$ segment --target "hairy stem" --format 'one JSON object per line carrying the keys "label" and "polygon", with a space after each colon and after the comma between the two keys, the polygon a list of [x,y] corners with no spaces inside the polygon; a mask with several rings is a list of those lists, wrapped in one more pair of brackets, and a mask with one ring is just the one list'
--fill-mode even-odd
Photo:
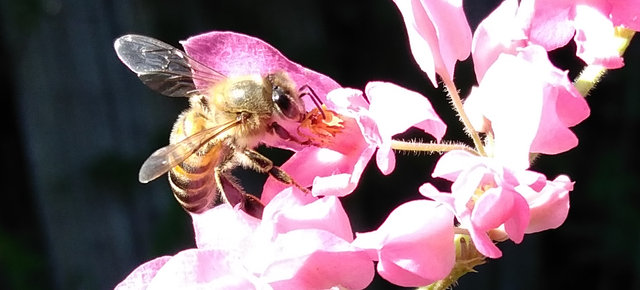
{"label": "hairy stem", "polygon": [[468,135],[472,138],[477,151],[481,156],[486,156],[485,150],[480,137],[477,131],[473,127],[465,112],[464,111],[462,102],[455,85],[452,80],[447,77],[442,77],[444,84],[447,89],[449,97],[455,110],[464,126]]}
{"label": "hairy stem", "polygon": [[391,148],[395,150],[409,151],[420,152],[446,152],[456,150],[463,150],[471,153],[475,155],[479,155],[479,153],[472,148],[466,145],[462,144],[453,144],[431,143],[425,143],[406,141],[396,140],[392,140],[391,144]]}

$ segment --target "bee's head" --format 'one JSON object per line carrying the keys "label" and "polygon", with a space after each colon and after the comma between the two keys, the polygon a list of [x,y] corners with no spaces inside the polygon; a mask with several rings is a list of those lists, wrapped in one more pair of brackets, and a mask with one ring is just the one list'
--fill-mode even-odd
{"label": "bee's head", "polygon": [[298,95],[297,91],[293,82],[284,72],[277,72],[267,76],[268,81],[272,84],[272,100],[278,113],[285,118],[291,120],[298,122],[303,121],[305,114],[305,109],[304,104]]}

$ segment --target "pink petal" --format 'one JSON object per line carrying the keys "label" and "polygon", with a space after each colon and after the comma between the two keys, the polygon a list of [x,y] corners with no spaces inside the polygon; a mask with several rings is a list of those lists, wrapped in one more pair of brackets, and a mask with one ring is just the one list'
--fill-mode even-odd
{"label": "pink petal", "polygon": [[422,286],[430,284],[447,276],[453,267],[455,260],[455,250],[453,240],[453,216],[450,211],[434,202],[425,200],[418,200],[405,203],[396,208],[376,231],[358,234],[353,244],[354,246],[378,252],[378,271],[381,276],[394,284],[407,287]]}
{"label": "pink petal", "polygon": [[441,156],[434,169],[431,177],[438,177],[446,179],[451,181],[455,181],[460,173],[461,172],[466,169],[475,166],[481,162],[480,159],[474,158],[476,156],[468,152],[460,150],[456,150],[445,153]]}
{"label": "pink petal", "polygon": [[556,228],[563,224],[567,217],[570,205],[569,200],[569,191],[573,191],[573,184],[567,176],[561,175],[552,181],[548,182],[544,189],[539,192],[529,191],[523,194],[529,204],[531,211],[531,215],[530,220],[525,232],[528,233],[533,233]]}
{"label": "pink petal", "polygon": [[547,52],[566,45],[574,35],[575,31],[572,20],[575,15],[574,6],[575,0],[522,0],[520,6],[518,13],[518,18],[530,21],[528,26],[526,32],[530,41],[535,44],[544,47]]}
{"label": "pink petal", "polygon": [[310,195],[304,193],[300,190],[292,186],[288,186],[280,192],[274,196],[274,198],[270,200],[264,210],[262,221],[269,221],[276,220],[281,211],[285,211],[292,208],[301,207],[311,203],[317,200],[317,198]]}
{"label": "pink petal", "polygon": [[[485,133],[492,132],[491,123],[484,115],[484,112],[487,110],[485,104],[478,87],[475,86],[471,88],[470,94],[464,99],[463,107],[466,114],[470,121],[471,125],[476,131]],[[484,71],[482,73],[484,76]]]}
{"label": "pink petal", "polygon": [[503,53],[515,55],[517,48],[526,46],[526,36],[522,29],[522,25],[517,22],[515,17],[518,6],[518,0],[506,0],[487,17],[480,23],[473,36],[472,49],[472,54],[477,83],[481,83],[485,73],[490,66],[496,61],[499,55]]}
{"label": "pink petal", "polygon": [[388,174],[392,172],[395,167],[395,156],[390,146],[391,140],[394,135],[404,132],[408,129],[413,126],[423,129],[427,133],[433,135],[439,142],[446,131],[446,126],[436,113],[428,100],[424,96],[391,83],[379,82],[369,82],[365,88],[365,92],[371,103],[369,110],[369,114],[377,126],[382,139],[377,155],[377,164],[384,175]]}
{"label": "pink petal", "polygon": [[[325,196],[330,195],[339,196],[343,196],[352,192],[356,187],[360,177],[366,165],[375,151],[375,147],[370,146],[363,148],[359,155],[345,155],[327,148],[309,147],[295,154],[286,162],[280,168],[289,173],[294,180],[303,186],[313,185],[312,192],[314,196]],[[265,184],[263,191],[262,198],[263,202],[267,203],[279,192],[286,186],[270,177]],[[312,165],[312,170],[310,170],[310,165]]]}
{"label": "pink petal", "polygon": [[453,213],[456,214],[455,205],[455,200],[454,196],[450,193],[442,193],[438,190],[430,183],[425,183],[419,188],[419,192],[424,196],[433,200],[440,203]]}
{"label": "pink petal", "polygon": [[225,252],[217,250],[205,250],[191,249],[180,252],[169,260],[158,272],[147,288],[149,290],[190,289],[226,289],[230,290],[257,289],[263,289],[264,286],[254,276],[249,273],[232,257],[228,256]]}
{"label": "pink petal", "polygon": [[476,228],[486,231],[498,227],[506,221],[512,212],[515,192],[509,191],[503,188],[491,188],[486,191],[478,198],[472,211],[471,221]]}
{"label": "pink petal", "polygon": [[530,41],[535,44],[542,46],[548,51],[564,46],[575,33],[574,39],[578,46],[577,55],[590,64],[601,65],[607,68],[617,68],[623,65],[622,58],[618,55],[613,36],[613,26],[621,25],[636,30],[640,29],[640,21],[638,17],[640,10],[640,2],[636,0],[623,0],[615,1],[603,0],[585,1],[563,0],[526,0],[521,2],[521,6],[518,13],[521,19],[525,19],[528,23],[527,29]]}
{"label": "pink petal", "polygon": [[523,60],[511,55],[502,54],[487,71],[479,88],[473,93],[478,93],[483,98],[485,111],[484,115],[491,123],[495,137],[494,157],[508,167],[514,168],[525,169],[529,167],[529,153],[532,142],[538,131],[541,116],[544,84],[537,75],[532,65]]}
{"label": "pink petal", "polygon": [[233,251],[238,251],[247,247],[248,243],[248,238],[255,230],[261,221],[250,216],[242,211],[234,209],[229,204],[224,204],[206,211],[200,214],[192,214],[196,243],[197,247],[201,249],[213,249]]}
{"label": "pink petal", "polygon": [[472,240],[477,250],[482,254],[487,257],[495,259],[500,258],[502,254],[501,250],[498,248],[485,231],[479,231],[473,227],[469,227],[468,229]]}
{"label": "pink petal", "polygon": [[457,60],[465,60],[470,54],[471,32],[462,8],[462,1],[458,0],[439,1],[435,0],[394,0],[403,16],[406,27],[413,56],[420,67],[431,80],[434,87],[438,87],[435,76],[436,72],[453,80],[454,67]]}
{"label": "pink petal", "polygon": [[577,137],[568,127],[574,126],[588,117],[591,112],[586,101],[575,88],[567,77],[567,73],[559,70],[551,64],[544,50],[536,46],[530,46],[523,49],[517,56],[535,65],[536,76],[544,81],[543,104],[538,130],[531,145],[530,151],[546,154],[558,154],[569,150],[577,146],[578,142]]}
{"label": "pink petal", "polygon": [[526,200],[519,193],[513,193],[513,205],[510,218],[504,223],[506,233],[510,236],[508,237],[517,244],[522,242],[527,226],[530,220],[530,210]]}
{"label": "pink petal", "polygon": [[640,31],[640,17],[637,16],[640,15],[640,1],[636,0],[613,0],[609,1],[613,6],[611,12],[611,17],[612,21],[615,26],[623,26],[632,30],[636,31]]}
{"label": "pink petal", "polygon": [[[277,234],[282,234],[299,229],[314,229],[327,231],[349,242],[353,241],[353,232],[350,225],[349,219],[340,202],[335,196],[328,196],[306,204],[295,205],[276,209],[274,213],[267,215],[268,219],[263,219],[263,222],[271,222],[274,229]],[[267,206],[270,212],[277,205],[283,204],[282,200],[291,200],[292,190],[301,193],[298,189],[291,187],[277,195]]]}
{"label": "pink petal", "polygon": [[262,280],[269,283],[275,289],[327,289],[339,285],[348,289],[364,289],[372,281],[374,273],[372,261],[364,252],[354,248],[346,241],[326,231],[308,229],[306,230],[296,230],[280,235],[274,243],[276,260],[267,267],[261,275]]}
{"label": "pink petal", "polygon": [[435,137],[437,141],[440,141],[444,135],[446,130],[446,124],[442,121],[433,108],[428,99],[420,94],[396,85],[392,83],[380,82],[369,82],[365,88],[365,92],[371,103],[369,110],[371,117],[375,120],[381,135],[384,139],[392,137],[393,135],[401,133],[414,126]]}
{"label": "pink petal", "polygon": [[134,271],[115,287],[115,290],[142,290],[147,289],[149,283],[153,280],[157,273],[172,257],[170,256],[163,256],[147,262],[137,267]]}
{"label": "pink petal", "polygon": [[599,65],[610,69],[621,68],[624,64],[622,58],[619,54],[617,46],[617,41],[614,35],[614,27],[608,15],[605,15],[600,11],[589,6],[579,5],[576,8],[577,13],[574,22],[577,29],[574,39],[577,45],[576,55],[582,59],[588,64]]}
{"label": "pink petal", "polygon": [[[234,32],[227,32],[215,31],[191,37],[182,43],[186,53],[193,58],[226,75],[232,76],[236,75],[257,74],[262,75],[280,70],[287,72],[292,79],[298,86],[310,85],[319,96],[324,97],[331,91],[340,87],[335,81],[324,75],[308,69],[287,59],[277,49],[257,38]],[[310,100],[304,100],[308,109],[315,107]],[[196,85],[203,86],[207,84],[196,81]]]}

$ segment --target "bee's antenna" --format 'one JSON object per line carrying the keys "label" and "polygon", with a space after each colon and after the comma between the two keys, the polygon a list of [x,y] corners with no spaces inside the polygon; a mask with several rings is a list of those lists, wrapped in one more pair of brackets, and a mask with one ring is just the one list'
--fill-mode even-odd
{"label": "bee's antenna", "polygon": [[326,116],[323,109],[322,108],[322,102],[316,93],[313,89],[313,88],[306,84],[302,86],[301,86],[298,91],[308,90],[310,92],[303,92],[300,94],[300,98],[301,98],[306,95],[310,96],[311,99],[320,112],[324,120],[325,119],[326,121]]}

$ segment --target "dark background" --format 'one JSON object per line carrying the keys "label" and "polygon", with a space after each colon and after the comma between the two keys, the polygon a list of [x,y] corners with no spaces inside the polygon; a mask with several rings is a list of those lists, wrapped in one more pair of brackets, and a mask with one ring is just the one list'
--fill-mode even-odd
{"label": "dark background", "polygon": [[[272,44],[294,61],[330,76],[345,86],[363,89],[368,80],[391,81],[426,95],[449,126],[446,140],[466,140],[441,90],[432,87],[411,56],[402,18],[391,0],[227,1],[186,0],[0,0],[0,45],[3,136],[0,153],[2,195],[0,201],[0,289],[111,289],[138,265],[157,256],[170,255],[194,245],[190,219],[175,202],[165,179],[145,185],[137,183],[137,172],[144,159],[157,148],[166,145],[170,128],[178,113],[187,106],[186,100],[170,99],[149,91],[116,57],[112,45],[114,38],[127,33],[149,35],[177,46],[179,40],[211,30],[231,30],[256,36]],[[640,43],[636,40],[628,49],[625,68],[610,72],[588,98],[592,111],[591,117],[574,129],[581,144],[569,153],[544,157],[533,167],[551,178],[564,173],[576,181],[569,217],[560,229],[527,236],[522,244],[500,243],[504,257],[477,268],[480,273],[463,276],[457,289],[640,289],[639,162],[636,144],[640,114]],[[375,230],[394,207],[408,200],[421,198],[416,189],[427,180],[438,156],[399,154],[397,168],[390,176],[382,177],[374,163],[369,165],[356,192],[343,199],[355,231]],[[550,53],[554,62],[575,77],[582,64],[574,55],[575,46]],[[464,1],[470,23],[474,29],[499,1]],[[469,60],[457,66],[456,81],[464,96],[475,82]],[[238,172],[249,192],[259,193],[266,176],[249,172]],[[290,153],[262,148],[262,152],[281,165]],[[368,289],[399,289],[378,278]],[[430,138],[411,131],[400,138]]]}

